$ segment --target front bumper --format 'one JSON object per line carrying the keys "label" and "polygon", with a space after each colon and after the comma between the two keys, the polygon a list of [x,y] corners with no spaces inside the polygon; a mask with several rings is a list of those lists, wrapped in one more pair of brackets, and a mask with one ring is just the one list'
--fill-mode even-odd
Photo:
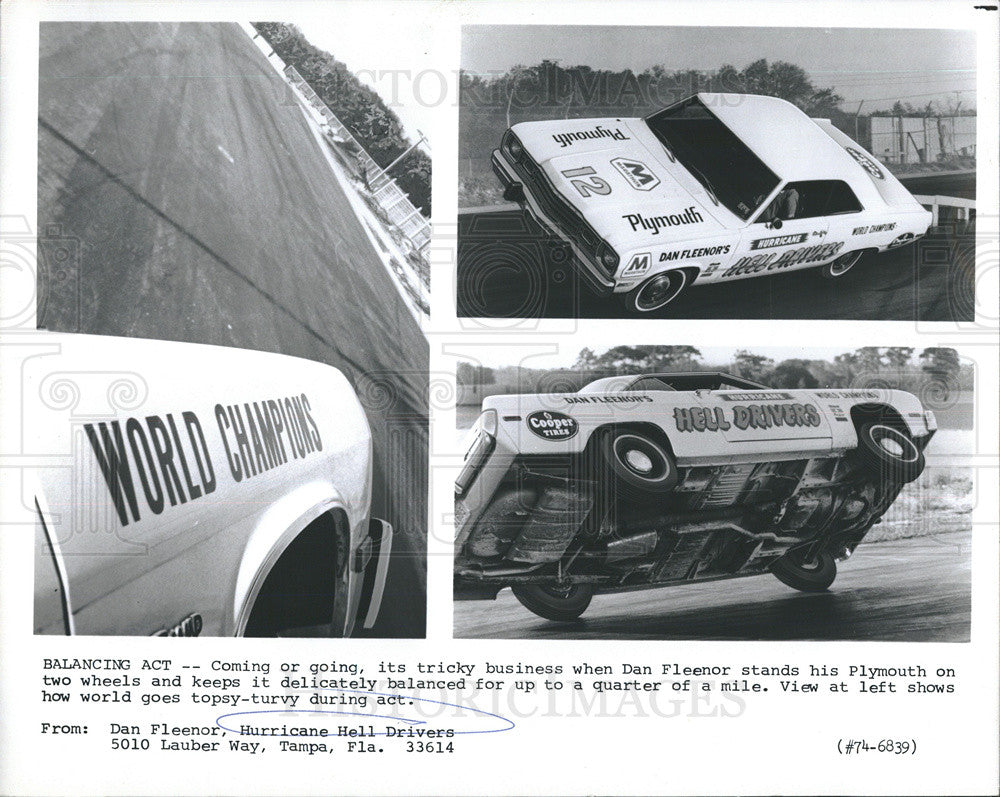
{"label": "front bumper", "polygon": [[524,178],[499,150],[494,150],[491,157],[492,168],[504,189],[505,200],[518,202],[545,232],[570,246],[574,255],[573,260],[579,272],[593,292],[600,296],[611,295],[615,286],[615,281],[607,276],[562,230],[562,226],[554,218],[559,215],[558,204],[565,201],[559,199],[556,190],[549,184],[525,185]]}
{"label": "front bumper", "polygon": [[388,522],[373,518],[369,522],[368,533],[354,552],[351,565],[357,577],[361,579],[360,597],[355,619],[362,622],[363,629],[371,629],[377,620],[382,602],[392,548],[393,534],[392,526]]}

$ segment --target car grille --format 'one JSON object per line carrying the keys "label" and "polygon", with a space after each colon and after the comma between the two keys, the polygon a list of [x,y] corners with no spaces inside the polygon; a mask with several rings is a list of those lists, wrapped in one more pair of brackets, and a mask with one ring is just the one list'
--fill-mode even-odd
{"label": "car grille", "polygon": [[569,204],[555,190],[539,165],[526,155],[515,167],[524,181],[530,188],[534,197],[545,214],[558,224],[563,232],[576,238],[582,230],[584,225],[580,217]]}

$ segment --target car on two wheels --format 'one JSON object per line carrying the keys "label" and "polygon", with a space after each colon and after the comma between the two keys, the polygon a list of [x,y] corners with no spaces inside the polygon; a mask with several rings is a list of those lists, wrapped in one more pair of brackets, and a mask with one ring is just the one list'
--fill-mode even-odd
{"label": "car on two wheels", "polygon": [[484,399],[482,413],[469,434],[463,466],[455,484],[454,599],[491,600],[506,586],[532,612],[549,620],[570,621],[584,613],[594,595],[770,573],[797,590],[825,591],[835,580],[838,561],[850,556],[899,495],[924,470],[924,450],[937,428],[935,418],[912,394],[897,390],[841,389],[772,389],[721,372],[651,374],[600,379],[573,393],[502,395]]}
{"label": "car on two wheels", "polygon": [[584,118],[518,123],[505,132],[492,157],[492,167],[503,186],[505,199],[518,202],[546,233],[568,248],[583,280],[598,295],[617,296],[629,311],[639,315],[662,310],[691,287],[816,267],[822,276],[836,280],[851,271],[863,256],[910,244],[927,233],[932,216],[874,157],[827,120],[813,119],[783,99],[754,95],[700,93],[644,118]]}

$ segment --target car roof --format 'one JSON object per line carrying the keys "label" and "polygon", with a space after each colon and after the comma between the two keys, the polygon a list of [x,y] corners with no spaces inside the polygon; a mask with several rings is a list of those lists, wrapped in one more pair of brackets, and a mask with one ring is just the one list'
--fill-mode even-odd
{"label": "car roof", "polygon": [[861,166],[815,121],[794,105],[782,99],[770,96],[704,92],[697,95],[701,101],[784,181],[835,179],[847,181],[855,190],[861,185],[866,194],[870,194],[871,184]]}
{"label": "car roof", "polygon": [[700,371],[688,372],[674,371],[621,375],[602,378],[589,383],[580,389],[578,393],[592,393],[623,392],[628,390],[639,380],[661,378],[683,385],[686,381],[692,384],[691,390],[697,389],[696,384],[714,381],[725,381],[735,383],[733,388],[738,389],[741,385],[743,389],[760,390],[770,390],[768,387],[723,371]]}

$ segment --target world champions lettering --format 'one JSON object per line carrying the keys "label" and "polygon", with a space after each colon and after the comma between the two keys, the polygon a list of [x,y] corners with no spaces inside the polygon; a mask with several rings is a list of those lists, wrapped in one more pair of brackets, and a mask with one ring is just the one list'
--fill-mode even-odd
{"label": "world champions lettering", "polygon": [[[168,508],[199,499],[217,490],[218,478],[201,419],[192,411],[184,411],[176,415],[172,413],[85,424],[84,429],[122,526],[141,520],[146,511],[158,516]],[[227,405],[217,404],[213,410],[232,481],[241,482],[323,449],[323,442],[306,393],[295,396]]]}

